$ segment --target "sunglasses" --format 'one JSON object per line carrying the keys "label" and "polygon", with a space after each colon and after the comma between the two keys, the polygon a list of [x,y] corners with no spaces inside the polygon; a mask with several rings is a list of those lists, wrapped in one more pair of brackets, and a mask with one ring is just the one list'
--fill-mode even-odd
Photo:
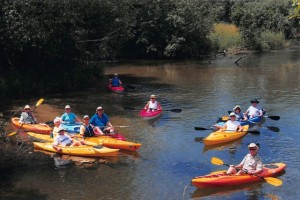
{"label": "sunglasses", "polygon": [[232,117],[237,117],[235,116],[229,116]]}
{"label": "sunglasses", "polygon": [[24,110],[32,110],[28,108],[27,108]]}
{"label": "sunglasses", "polygon": [[250,151],[255,151],[257,149],[255,148],[249,148]]}
{"label": "sunglasses", "polygon": [[89,120],[89,118],[85,118],[84,120]]}

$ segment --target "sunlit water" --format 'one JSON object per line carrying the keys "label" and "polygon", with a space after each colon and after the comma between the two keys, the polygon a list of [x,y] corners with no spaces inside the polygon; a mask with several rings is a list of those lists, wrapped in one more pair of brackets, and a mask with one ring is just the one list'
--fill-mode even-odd
{"label": "sunlit water", "polygon": [[[218,58],[210,62],[137,63],[119,64],[105,70],[106,76],[97,83],[97,88],[90,88],[85,91],[69,94],[44,97],[46,101],[34,111],[40,122],[49,121],[62,114],[65,105],[69,104],[80,118],[87,113],[91,116],[99,105],[103,106],[113,125],[131,127],[118,129],[128,140],[142,143],[141,149],[136,153],[125,153],[117,158],[109,159],[78,158],[70,156],[58,157],[52,154],[46,154],[29,149],[17,157],[16,151],[17,145],[1,144],[1,199],[75,199],[224,199],[299,199],[300,173],[298,169],[300,165],[299,156],[300,135],[299,111],[300,87],[300,46],[262,55],[252,55],[239,61],[239,66],[234,63],[239,57]],[[221,159],[227,164],[238,164],[247,152],[247,145],[251,142],[259,142],[261,146],[260,155],[265,163],[282,162],[287,164],[286,172],[278,177],[284,182],[279,188],[264,182],[236,187],[218,189],[200,190],[191,185],[191,179],[196,176],[204,175],[213,171],[225,169],[227,167],[213,165],[210,161],[213,156]],[[212,131],[194,131],[195,126],[209,128],[220,116],[224,115],[236,105],[241,105],[243,112],[248,108],[251,98],[258,98],[261,106],[267,110],[267,115],[277,115],[282,118],[278,121],[267,118],[258,135],[250,134],[235,142],[211,148],[205,147],[200,138],[207,136]],[[160,119],[152,123],[144,122],[138,115],[138,110],[144,107],[151,94],[156,94],[164,109],[180,108],[184,111],[180,113],[165,111]],[[107,78],[114,73],[118,73],[123,82],[131,86],[124,94],[113,94],[106,90]],[[33,106],[40,97],[36,97],[29,100],[24,99],[2,103],[1,110],[4,114],[21,107],[28,103]],[[136,111],[124,110],[124,106],[134,107]],[[267,128],[271,126],[279,128],[279,133]]]}

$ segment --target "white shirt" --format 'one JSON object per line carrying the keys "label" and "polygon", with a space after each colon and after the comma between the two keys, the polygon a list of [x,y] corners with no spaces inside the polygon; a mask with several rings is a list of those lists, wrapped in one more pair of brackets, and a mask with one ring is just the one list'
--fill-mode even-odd
{"label": "white shirt", "polygon": [[154,110],[158,109],[157,102],[158,101],[151,102],[153,101],[149,101],[149,105],[148,108],[150,109],[154,109]]}
{"label": "white shirt", "polygon": [[53,145],[57,145],[66,146],[68,144],[72,143],[72,141],[71,137],[65,134],[63,135],[58,135],[54,140],[54,141]]}
{"label": "white shirt", "polygon": [[250,155],[252,154],[247,154],[244,158],[240,164],[243,164],[243,170],[247,171],[252,170],[257,170],[257,169],[261,170],[263,169],[263,165],[261,159],[257,154],[254,156]]}
{"label": "white shirt", "polygon": [[248,113],[248,117],[249,115],[251,119],[252,118],[263,114],[261,109],[259,107],[255,107],[251,105],[247,110],[246,113]]}
{"label": "white shirt", "polygon": [[223,125],[225,126],[226,124],[227,128],[226,130],[231,131],[236,131],[237,129],[240,125],[241,124],[237,121],[233,121],[229,120]]}

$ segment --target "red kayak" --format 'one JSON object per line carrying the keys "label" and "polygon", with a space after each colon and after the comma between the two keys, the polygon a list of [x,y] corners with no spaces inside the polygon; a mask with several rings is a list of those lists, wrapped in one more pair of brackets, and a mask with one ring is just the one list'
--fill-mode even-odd
{"label": "red kayak", "polygon": [[160,117],[161,116],[163,111],[161,110],[148,111],[143,109],[143,110],[140,111],[140,115],[143,119],[148,120],[156,119]]}
{"label": "red kayak", "polygon": [[273,163],[264,166],[263,172],[259,175],[260,177],[253,175],[243,174],[245,175],[226,175],[225,172],[227,171],[222,171],[216,172],[203,176],[196,177],[192,179],[192,183],[195,187],[200,188],[214,187],[229,186],[235,185],[246,184],[259,181],[265,180],[270,183],[270,182],[274,181],[274,184],[276,184],[276,179],[274,180],[270,180],[267,178],[275,176],[282,172],[285,168],[287,164],[281,163]]}
{"label": "red kayak", "polygon": [[124,87],[122,85],[115,87],[114,88],[111,84],[107,84],[109,85],[107,86],[110,91],[117,93],[123,93],[124,91]]}

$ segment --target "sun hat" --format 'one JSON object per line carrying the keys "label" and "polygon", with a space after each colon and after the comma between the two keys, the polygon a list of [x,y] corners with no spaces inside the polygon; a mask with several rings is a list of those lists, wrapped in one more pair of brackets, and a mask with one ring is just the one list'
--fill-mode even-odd
{"label": "sun hat", "polygon": [[26,109],[31,109],[29,105],[27,105],[23,108]]}
{"label": "sun hat", "polygon": [[66,129],[61,127],[60,127],[57,132],[58,132],[58,133],[62,131],[66,131]]}
{"label": "sun hat", "polygon": [[237,105],[232,109],[235,110],[238,108],[241,110],[241,107],[238,105]]}
{"label": "sun hat", "polygon": [[258,148],[258,146],[254,143],[250,143],[248,146],[248,148]]}
{"label": "sun hat", "polygon": [[60,117],[56,117],[53,122],[56,123],[57,122],[61,122],[61,118]]}
{"label": "sun hat", "polygon": [[66,109],[70,109],[71,108],[70,105],[66,105],[65,108]]}
{"label": "sun hat", "polygon": [[233,112],[231,112],[229,116],[235,116],[235,113]]}
{"label": "sun hat", "polygon": [[84,115],[83,119],[88,118],[90,117],[88,115]]}
{"label": "sun hat", "polygon": [[101,110],[102,110],[104,109],[100,106],[98,107],[97,107],[96,111]]}
{"label": "sun hat", "polygon": [[252,103],[259,103],[259,101],[255,98],[250,101]]}
{"label": "sun hat", "polygon": [[114,76],[118,76],[117,72],[116,74],[115,72]]}
{"label": "sun hat", "polygon": [[149,97],[151,98],[155,98],[157,97],[153,94]]}

